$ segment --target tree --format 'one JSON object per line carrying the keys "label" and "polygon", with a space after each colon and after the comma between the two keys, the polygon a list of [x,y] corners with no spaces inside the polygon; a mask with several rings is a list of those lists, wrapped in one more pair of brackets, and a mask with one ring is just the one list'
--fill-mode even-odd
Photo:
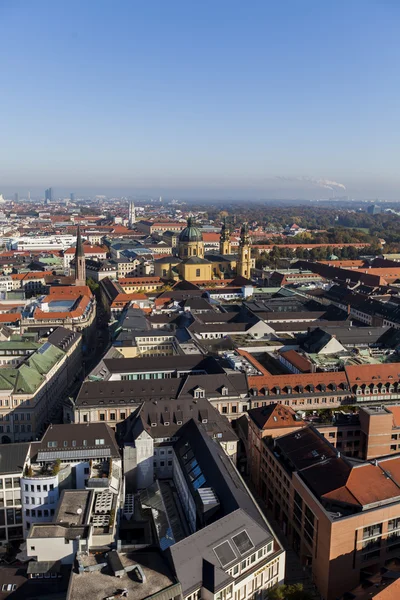
{"label": "tree", "polygon": [[268,591],[268,600],[312,600],[312,597],[310,593],[304,590],[303,584],[299,583],[288,585],[279,585],[272,588]]}
{"label": "tree", "polygon": [[53,466],[52,473],[53,476],[57,475],[59,473],[61,465],[61,460],[59,459],[57,459],[54,464]]}
{"label": "tree", "polygon": [[87,280],[87,284],[91,291],[93,295],[95,295],[99,288],[99,284],[92,279],[93,278],[88,278]]}

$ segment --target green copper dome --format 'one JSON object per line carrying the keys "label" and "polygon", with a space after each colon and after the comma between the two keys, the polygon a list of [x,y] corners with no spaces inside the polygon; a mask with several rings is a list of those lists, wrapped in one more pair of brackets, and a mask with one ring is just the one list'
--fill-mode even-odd
{"label": "green copper dome", "polygon": [[202,234],[200,229],[193,224],[193,219],[190,217],[187,222],[187,227],[180,232],[179,238],[179,242],[202,242]]}

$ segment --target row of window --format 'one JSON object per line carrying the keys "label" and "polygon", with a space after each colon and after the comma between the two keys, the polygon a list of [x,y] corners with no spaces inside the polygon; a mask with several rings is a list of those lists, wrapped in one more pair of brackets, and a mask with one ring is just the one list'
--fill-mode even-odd
{"label": "row of window", "polygon": [[[55,504],[55,498],[54,496],[39,498],[41,497],[31,497],[25,496],[24,499],[24,504],[27,505],[34,505],[51,504]],[[50,497],[50,501],[49,503],[49,499]]]}
{"label": "row of window", "polygon": [[[72,439],[71,443],[71,445],[69,441],[63,441],[62,447],[76,447],[77,445],[77,441]],[[56,441],[50,441],[46,444],[48,448],[57,448],[58,446],[58,442]],[[97,439],[95,439],[95,445],[103,445],[105,444],[105,440],[101,438]],[[88,441],[87,440],[83,440],[81,445],[86,447],[88,445]]]}
{"label": "row of window", "polygon": [[[42,491],[46,492],[50,490],[51,492],[54,488],[54,484],[36,484],[36,492],[42,492]],[[28,491],[35,492],[35,485],[31,484],[32,485],[24,484],[24,491]]]}
{"label": "row of window", "polygon": [[[39,517],[37,518],[45,517],[54,516],[55,512],[55,509],[26,509],[25,513],[27,517]],[[28,522],[27,525],[28,527]]]}
{"label": "row of window", "polygon": [[13,477],[15,478],[10,478],[0,479],[0,490],[5,489],[20,488],[20,478],[18,477]]}

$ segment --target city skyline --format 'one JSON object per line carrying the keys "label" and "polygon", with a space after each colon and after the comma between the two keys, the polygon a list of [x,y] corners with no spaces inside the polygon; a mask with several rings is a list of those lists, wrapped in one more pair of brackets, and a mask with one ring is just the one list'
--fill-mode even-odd
{"label": "city skyline", "polygon": [[[73,1],[67,7],[48,2],[2,5],[0,12],[4,26],[3,87],[0,108],[5,118],[1,129],[6,143],[1,148],[0,191],[10,194],[25,189],[111,190],[156,195],[238,199],[303,198],[316,199],[345,194],[357,199],[378,197],[393,200],[399,199],[400,182],[396,162],[398,130],[398,82],[395,75],[400,54],[396,31],[400,8],[394,3],[355,2],[329,5],[312,0],[305,5],[291,1],[284,6],[255,1],[250,8],[238,3],[157,3],[151,6],[120,1],[117,11],[104,2],[96,2],[96,8]],[[15,45],[15,30],[24,40],[24,46]],[[45,29],[53,32],[51,41],[40,33]]]}

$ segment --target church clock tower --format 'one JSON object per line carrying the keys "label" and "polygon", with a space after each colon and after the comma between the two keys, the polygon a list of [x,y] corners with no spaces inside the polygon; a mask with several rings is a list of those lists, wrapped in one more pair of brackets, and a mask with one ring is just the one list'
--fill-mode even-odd
{"label": "church clock tower", "polygon": [[237,269],[237,274],[247,278],[251,278],[251,252],[249,236],[247,223],[244,223],[241,229],[239,251],[239,257]]}

